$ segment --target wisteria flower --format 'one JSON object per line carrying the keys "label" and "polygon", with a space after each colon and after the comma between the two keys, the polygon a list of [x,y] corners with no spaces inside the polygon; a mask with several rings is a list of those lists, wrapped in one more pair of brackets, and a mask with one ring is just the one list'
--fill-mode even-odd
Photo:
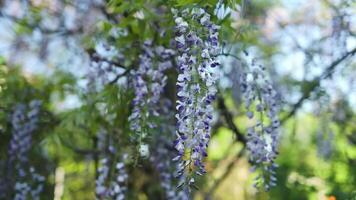
{"label": "wisteria flower", "polygon": [[[184,178],[178,186],[186,186],[195,187],[195,175],[202,175],[206,172],[203,159],[207,156],[207,149],[210,137],[212,116],[214,110],[212,104],[215,99],[217,90],[215,86],[216,76],[213,69],[219,65],[216,55],[219,51],[218,34],[219,27],[214,24],[210,21],[210,15],[202,9],[187,9],[182,11],[183,14],[179,15],[178,11],[173,10],[176,26],[176,46],[179,52],[177,62],[179,74],[177,80],[177,100],[176,109],[177,129],[176,134],[177,138],[174,143],[175,148],[179,153],[173,160],[180,161],[176,176]],[[187,22],[189,18],[195,19],[192,25]]]}

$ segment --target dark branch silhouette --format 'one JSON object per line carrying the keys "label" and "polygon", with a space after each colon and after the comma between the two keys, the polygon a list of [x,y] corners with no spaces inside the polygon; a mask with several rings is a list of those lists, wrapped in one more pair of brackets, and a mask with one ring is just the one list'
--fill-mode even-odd
{"label": "dark branch silhouette", "polygon": [[354,49],[348,52],[343,56],[331,63],[320,76],[316,77],[311,83],[312,83],[311,87],[306,91],[305,91],[300,99],[293,105],[291,110],[286,116],[282,118],[281,122],[283,123],[293,116],[302,105],[304,102],[304,101],[308,99],[313,91],[320,86],[321,79],[322,80],[328,78],[330,78],[333,73],[335,69],[338,65],[349,57],[354,55],[356,52],[356,48],[354,48]]}

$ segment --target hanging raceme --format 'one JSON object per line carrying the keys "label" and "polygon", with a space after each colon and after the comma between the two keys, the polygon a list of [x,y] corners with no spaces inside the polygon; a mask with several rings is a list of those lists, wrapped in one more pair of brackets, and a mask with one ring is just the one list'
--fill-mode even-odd
{"label": "hanging raceme", "polygon": [[133,101],[133,110],[130,116],[129,115],[130,128],[138,145],[138,151],[142,157],[147,157],[149,154],[149,148],[146,139],[152,131],[157,125],[154,119],[159,116],[159,103],[161,95],[166,84],[167,78],[163,72],[172,66],[172,65],[169,59],[174,54],[173,50],[165,48],[161,46],[155,47],[152,46],[152,41],[146,41],[142,47],[143,51],[139,58],[139,65],[137,69],[132,72],[135,97]]}
{"label": "hanging raceme", "polygon": [[95,192],[97,200],[106,199],[111,199],[122,200],[126,199],[127,185],[126,187],[128,176],[125,164],[126,156],[117,156],[118,152],[116,148],[111,144],[105,139],[109,135],[103,129],[98,132],[98,142],[100,150],[104,153],[100,161],[100,165],[97,171],[96,188]]}
{"label": "hanging raceme", "polygon": [[107,196],[108,194],[108,189],[106,185],[106,182],[109,175],[109,168],[108,159],[106,158],[102,158],[100,161],[100,166],[97,171],[96,187],[96,189],[95,191],[97,199],[101,199]]}
{"label": "hanging raceme", "polygon": [[334,137],[335,139],[335,134],[333,131],[332,126],[329,125],[332,124],[332,120],[330,116],[329,117],[328,112],[332,112],[327,108],[325,108],[325,105],[329,105],[329,97],[325,97],[327,96],[321,98],[319,103],[319,107],[317,110],[317,115],[319,116],[320,120],[319,119],[320,126],[317,128],[315,138],[316,139],[317,155],[320,159],[327,160],[331,159],[332,155],[333,154],[335,150],[335,146],[333,143]]}
{"label": "hanging raceme", "polygon": [[178,178],[184,177],[178,187],[183,186],[195,187],[195,175],[202,175],[206,173],[203,159],[207,156],[207,149],[210,137],[211,127],[211,123],[213,116],[213,104],[217,90],[215,84],[217,78],[214,72],[214,68],[220,65],[216,57],[219,50],[218,31],[219,27],[210,20],[210,15],[200,8],[195,8],[191,9],[186,9],[182,11],[173,10],[173,13],[176,25],[176,46],[179,52],[177,63],[179,72],[177,82],[177,94],[178,98],[176,108],[177,129],[176,133],[177,137],[174,144],[178,154],[173,160],[179,160],[179,166],[177,173]]}
{"label": "hanging raceme", "polygon": [[158,129],[161,131],[157,134],[154,134],[151,142],[150,149],[151,153],[150,156],[150,160],[158,175],[161,187],[164,193],[164,199],[173,200],[189,200],[189,195],[186,190],[178,191],[176,187],[178,180],[173,176],[178,166],[177,163],[172,160],[172,158],[175,154],[175,152],[171,145],[172,141],[175,136],[175,124],[170,122],[174,122],[174,112],[172,112],[172,108],[174,111],[174,106],[168,98],[162,97],[162,101],[160,105],[160,115],[164,117],[159,121],[162,122],[158,124]]}
{"label": "hanging raceme", "polygon": [[250,152],[250,160],[254,165],[252,170],[259,170],[260,174],[255,178],[255,186],[258,187],[263,186],[267,190],[276,185],[275,169],[278,165],[274,163],[278,153],[279,131],[280,123],[278,115],[279,113],[279,106],[280,98],[277,93],[272,84],[266,77],[265,68],[261,65],[257,64],[255,58],[250,61],[251,65],[245,67],[250,70],[242,72],[239,82],[240,82],[240,87],[247,111],[246,115],[250,120],[254,119],[256,123],[247,129],[247,148]]}
{"label": "hanging raceme", "polygon": [[189,199],[187,194],[186,191],[177,191],[176,184],[175,184],[177,180],[176,180],[174,176],[174,172],[176,168],[176,163],[171,160],[171,156],[175,153],[166,148],[164,144],[169,144],[169,141],[166,141],[166,137],[159,137],[155,139],[159,140],[158,141],[155,149],[154,150],[150,159],[156,170],[159,173],[160,183],[161,186],[164,191],[165,195],[165,199],[174,200],[185,200]]}
{"label": "hanging raceme", "polygon": [[11,170],[15,169],[15,172],[9,172],[9,174],[13,174],[16,179],[14,189],[15,195],[14,199],[39,199],[39,196],[43,189],[44,177],[36,173],[34,168],[29,166],[30,162],[28,155],[31,149],[32,145],[32,136],[34,132],[38,128],[39,115],[42,102],[38,100],[34,100],[29,103],[29,105],[21,104],[16,105],[13,113],[11,117],[12,133],[12,138],[11,138],[8,150],[9,159],[8,164],[8,169]]}
{"label": "hanging raceme", "polygon": [[126,171],[125,165],[123,162],[119,161],[118,161],[115,166],[115,178],[112,182],[112,185],[110,191],[110,195],[113,199],[120,200],[124,200],[125,198],[125,194],[127,190],[126,184],[128,177],[128,175]]}
{"label": "hanging raceme", "polygon": [[97,92],[103,89],[104,86],[111,83],[115,78],[118,74],[122,73],[125,69],[118,65],[119,63],[117,62],[122,56],[118,50],[114,47],[110,45],[101,42],[97,42],[99,43],[95,46],[95,50],[90,56],[90,66],[88,70],[86,75],[88,83],[87,82],[87,87],[90,92]]}
{"label": "hanging raceme", "polygon": [[[98,177],[96,181],[96,198],[99,200],[108,198],[120,200],[125,200],[127,188],[126,185],[128,177],[125,166],[125,163],[121,161],[117,161],[115,165],[111,159],[107,158],[103,158],[100,162],[101,166],[98,169]],[[112,166],[115,166],[113,170]]]}
{"label": "hanging raceme", "polygon": [[[332,130],[324,129],[325,130],[322,129],[318,130],[317,129],[316,137],[317,153],[318,157],[322,158],[322,159],[326,160],[330,159],[334,150],[334,144],[332,143],[335,136]],[[327,127],[326,125],[325,127]]]}

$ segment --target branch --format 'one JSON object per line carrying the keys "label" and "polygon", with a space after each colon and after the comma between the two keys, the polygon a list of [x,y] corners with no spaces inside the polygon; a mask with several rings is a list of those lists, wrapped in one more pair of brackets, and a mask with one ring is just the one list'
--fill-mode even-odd
{"label": "branch", "polygon": [[47,35],[53,34],[57,34],[65,36],[66,35],[71,35],[78,34],[83,32],[83,27],[78,27],[80,28],[70,30],[65,28],[51,29],[45,28],[41,26],[38,24],[30,24],[25,22],[24,19],[15,17],[15,16],[10,15],[6,14],[0,10],[0,17],[5,18],[6,18],[17,24],[33,29],[38,29],[44,34],[49,34]]}
{"label": "branch", "polygon": [[324,72],[319,78],[320,79],[319,82],[322,79],[329,78],[330,78],[330,77],[334,71],[337,65],[338,65],[343,61],[350,56],[354,56],[352,55],[356,54],[356,48],[354,48],[354,49],[344,54],[343,56],[336,60],[332,63],[327,68]]}
{"label": "branch", "polygon": [[115,84],[121,77],[125,76],[130,72],[131,68],[127,68],[123,73],[116,76],[113,80],[109,82],[110,85]]}
{"label": "branch", "polygon": [[222,176],[218,178],[218,179],[214,181],[213,185],[210,187],[209,192],[205,195],[205,199],[208,199],[215,191],[218,187],[223,181],[224,180],[228,177],[231,172],[233,171],[235,163],[243,156],[246,151],[244,147],[236,156],[236,157],[231,161],[230,162],[226,168],[226,169]]}
{"label": "branch", "polygon": [[89,55],[89,56],[92,61],[99,62],[106,62],[116,67],[120,67],[126,69],[123,73],[116,76],[113,80],[109,82],[110,85],[114,84],[122,77],[127,75],[131,70],[131,68],[124,65],[118,62],[113,60],[109,60],[98,55],[95,50],[91,48],[86,50]]}
{"label": "branch", "polygon": [[246,143],[246,139],[239,129],[237,127],[233,121],[233,116],[227,108],[224,101],[223,97],[219,96],[218,97],[218,104],[220,111],[221,109],[222,115],[223,115],[228,126],[235,134],[237,141],[239,141],[245,145]]}
{"label": "branch", "polygon": [[61,143],[62,144],[67,148],[78,154],[84,155],[88,155],[96,157],[97,156],[101,154],[102,153],[103,153],[102,151],[95,149],[84,149],[78,148],[75,146],[65,141],[64,139],[60,137]]}
{"label": "branch", "polygon": [[237,60],[241,60],[239,57],[233,54],[229,53],[223,53],[225,52],[219,54],[216,56],[220,57],[218,56],[230,57],[235,58]]}
{"label": "branch", "polygon": [[297,110],[301,107],[304,101],[309,98],[311,94],[320,84],[321,80],[328,78],[330,78],[334,71],[337,66],[343,61],[350,56],[353,56],[356,52],[356,48],[354,48],[354,49],[344,54],[345,55],[341,57],[330,64],[321,75],[317,77],[312,81],[313,85],[310,87],[308,91],[304,92],[303,96],[298,100],[296,104],[293,105],[292,109],[281,121],[281,123],[283,123],[295,114]]}
{"label": "branch", "polygon": [[205,199],[208,199],[214,192],[223,181],[223,180],[227,178],[234,168],[234,166],[237,160],[241,158],[244,154],[246,150],[245,146],[247,142],[246,138],[238,128],[233,121],[233,116],[231,112],[227,109],[225,102],[222,96],[218,95],[218,106],[222,113],[224,117],[229,129],[230,129],[235,133],[236,139],[236,140],[241,142],[244,146],[240,152],[236,155],[235,159],[230,162],[226,170],[222,176],[214,182],[213,186],[210,188],[208,194],[205,195]]}
{"label": "branch", "polygon": [[116,61],[107,59],[102,57],[97,54],[95,50],[91,48],[86,50],[89,55],[90,59],[96,62],[106,62],[117,67],[125,68],[129,68],[126,66],[125,66],[122,64]]}

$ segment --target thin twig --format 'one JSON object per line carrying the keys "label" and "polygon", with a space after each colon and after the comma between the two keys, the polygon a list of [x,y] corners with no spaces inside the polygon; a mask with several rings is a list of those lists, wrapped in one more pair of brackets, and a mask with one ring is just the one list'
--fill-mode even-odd
{"label": "thin twig", "polygon": [[80,28],[70,30],[65,28],[51,29],[45,28],[41,26],[38,24],[32,24],[26,23],[23,19],[10,15],[6,14],[0,10],[0,17],[9,19],[10,20],[15,23],[20,25],[25,26],[32,29],[39,29],[43,34],[47,34],[49,35],[53,34],[66,35],[71,35],[78,34],[83,32],[83,27],[78,27]]}
{"label": "thin twig", "polygon": [[216,55],[218,56],[222,56],[235,58],[237,60],[241,60],[239,57],[233,54],[229,53],[224,53],[223,51],[223,53]]}
{"label": "thin twig", "polygon": [[318,87],[320,86],[321,79],[322,80],[328,78],[332,75],[336,67],[343,61],[350,56],[353,56],[356,52],[356,48],[354,48],[354,49],[348,52],[341,57],[330,64],[321,75],[315,78],[312,82],[313,83],[309,89],[310,90],[305,91],[301,98],[293,105],[291,110],[283,119],[282,117],[281,123],[283,123],[293,116],[302,105],[304,102],[304,101],[308,99],[313,91]]}
{"label": "thin twig", "polygon": [[218,105],[223,115],[228,126],[235,134],[237,141],[239,141],[245,145],[246,143],[246,139],[244,136],[238,128],[233,121],[233,116],[227,108],[224,101],[223,97],[219,96],[218,97]]}
{"label": "thin twig", "polygon": [[113,66],[118,67],[120,67],[126,69],[123,73],[117,75],[114,79],[109,82],[110,85],[114,84],[122,77],[127,75],[131,70],[131,68],[124,65],[118,62],[113,60],[109,60],[105,58],[100,56],[96,53],[94,49],[88,49],[86,50],[91,60],[97,62],[106,62]]}
{"label": "thin twig", "polygon": [[91,48],[90,49],[86,49],[87,52],[91,60],[97,62],[106,62],[110,64],[110,65],[114,65],[115,67],[128,68],[128,67],[114,60],[110,60],[106,58],[100,56],[96,53],[95,49]]}
{"label": "thin twig", "polygon": [[117,75],[113,80],[109,82],[110,85],[115,84],[121,77],[125,76],[130,72],[131,68],[127,68],[129,69],[125,69],[127,70],[121,74]]}
{"label": "thin twig", "polygon": [[205,199],[209,199],[214,192],[215,192],[218,187],[229,175],[233,170],[236,163],[244,154],[246,150],[244,147],[236,156],[227,166],[225,171],[218,179],[214,181],[213,185],[210,187],[209,192],[205,195]]}

